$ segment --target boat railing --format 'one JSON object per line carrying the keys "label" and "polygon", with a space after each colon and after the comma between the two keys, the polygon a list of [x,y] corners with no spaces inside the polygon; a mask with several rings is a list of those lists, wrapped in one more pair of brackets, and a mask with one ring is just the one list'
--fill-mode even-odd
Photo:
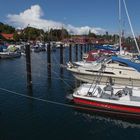
{"label": "boat railing", "polygon": [[[93,96],[96,90],[97,85],[99,84],[102,78],[102,76],[105,70],[105,66],[103,62],[101,66],[101,67],[98,73],[94,79],[93,78],[93,83],[91,84],[89,89],[87,93],[89,94],[87,95],[92,95]],[[92,87],[93,87],[93,89],[94,90],[90,91]],[[94,87],[92,86],[94,85]],[[94,83],[95,83],[96,84],[94,84]]]}

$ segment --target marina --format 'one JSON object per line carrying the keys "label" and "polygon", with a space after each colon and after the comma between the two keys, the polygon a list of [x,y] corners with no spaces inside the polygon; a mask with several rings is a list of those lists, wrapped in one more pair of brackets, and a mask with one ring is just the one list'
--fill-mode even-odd
{"label": "marina", "polygon": [[[69,72],[64,69],[63,74],[60,71],[60,65],[52,65],[52,70],[51,79],[48,75],[47,62],[46,64],[47,57],[46,53],[42,52],[40,53],[31,53],[32,67],[32,81],[33,85],[32,90],[28,90],[26,83],[26,69],[25,56],[15,59],[11,59],[0,61],[1,77],[0,83],[1,87],[0,118],[1,121],[0,130],[1,139],[39,139],[39,138],[43,139],[47,138],[58,139],[72,139],[73,135],[78,139],[89,139],[94,137],[98,139],[103,138],[111,139],[113,135],[117,139],[121,139],[129,137],[130,139],[135,138],[137,139],[139,135],[139,125],[136,121],[130,122],[126,120],[116,119],[111,117],[99,115],[95,113],[91,114],[86,112],[81,112],[81,110],[77,110],[73,105],[66,100],[66,94],[72,94],[74,89],[75,85],[74,79]],[[59,58],[59,50],[55,50],[57,51],[52,53],[52,62],[56,63]],[[66,54],[68,54],[68,49],[69,48],[65,49]],[[105,132],[110,131],[110,136]],[[68,57],[65,58],[68,60]]]}
{"label": "marina", "polygon": [[[1,139],[43,139],[47,138],[58,139],[72,139],[74,135],[76,139],[85,139],[85,136],[87,139],[96,138],[96,139],[103,138],[110,139],[115,136],[116,139],[123,139],[129,137],[130,139],[139,137],[139,123],[135,120],[132,122],[126,118],[122,119],[120,116],[117,118],[113,116],[103,114],[95,111],[92,115],[91,112],[86,110],[90,109],[86,107],[84,111],[82,107],[70,103],[67,100],[66,95],[73,93],[75,88],[77,88],[76,82],[74,78],[71,73],[66,70],[65,66],[67,62],[71,59],[74,61],[81,60],[81,55],[76,47],[72,47],[72,58],[68,56],[70,55],[69,48],[69,47],[63,49],[63,57],[60,57],[62,53],[61,48],[51,52],[51,64],[48,63],[48,59],[50,56],[45,52],[35,53],[37,52],[31,52],[31,62],[32,88],[27,88],[27,83],[26,60],[26,56],[21,56],[20,58],[12,59],[0,59],[1,79],[0,83],[1,97],[0,113],[1,123]],[[105,131],[110,131],[111,128],[113,128],[112,133],[108,135]],[[133,131],[133,135],[128,134]],[[99,130],[97,130],[97,125],[98,127]],[[80,50],[80,47],[77,48]]]}
{"label": "marina", "polygon": [[[0,140],[36,140],[40,139],[63,140],[88,140],[92,139],[96,140],[100,139],[109,140],[125,140],[139,140],[140,138],[140,31],[137,19],[135,22],[134,17],[139,19],[139,14],[135,11],[139,11],[138,4],[140,4],[137,0],[133,3],[126,0],[106,1],[101,0],[92,2],[88,0],[81,2],[71,0],[71,2],[59,1],[39,1],[34,5],[32,0],[29,2],[21,2],[15,9],[16,2],[9,2],[10,7],[4,4],[7,2],[2,1],[2,6],[0,6],[2,10],[0,22]],[[3,7],[7,6],[7,12]],[[134,20],[134,28],[132,25]],[[131,9],[135,7],[135,10]],[[2,15],[8,15],[5,17]]]}

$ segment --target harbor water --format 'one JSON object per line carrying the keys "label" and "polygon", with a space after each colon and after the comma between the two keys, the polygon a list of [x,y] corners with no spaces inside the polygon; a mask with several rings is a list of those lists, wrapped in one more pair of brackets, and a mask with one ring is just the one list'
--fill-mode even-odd
{"label": "harbor water", "polygon": [[[136,122],[107,117],[101,115],[93,114],[95,113],[90,114],[82,111],[76,110],[66,98],[67,95],[73,93],[74,87],[76,87],[74,78],[70,72],[66,71],[66,69],[60,70],[59,59],[59,48],[56,51],[52,53],[51,75],[48,75],[47,60],[47,52],[31,53],[32,69],[32,81],[33,85],[32,89],[27,89],[26,76],[26,63],[25,56],[15,59],[0,60],[0,140],[42,140],[46,139],[51,140],[89,140],[93,139],[122,140],[126,139],[129,140],[140,140],[140,123]],[[64,61],[68,63],[68,49],[64,49]],[[73,59],[74,61],[75,54],[73,54]]]}

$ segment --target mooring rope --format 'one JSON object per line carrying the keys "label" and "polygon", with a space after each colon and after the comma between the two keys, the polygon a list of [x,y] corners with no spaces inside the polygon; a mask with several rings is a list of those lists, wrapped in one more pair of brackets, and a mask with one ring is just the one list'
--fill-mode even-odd
{"label": "mooring rope", "polygon": [[[93,111],[97,111],[105,113],[109,113],[110,111],[109,110],[105,110],[104,108],[104,110],[92,108],[81,106],[74,104],[70,104],[62,103],[54,101],[42,99],[40,98],[27,95],[23,94],[13,91],[0,87],[0,90],[10,93],[16,95],[30,99],[34,99],[35,100],[44,102],[57,105],[66,107],[71,108],[84,109],[84,110]],[[121,112],[118,114],[125,115],[126,115],[126,113]],[[112,110],[111,112],[114,113],[112,112],[116,113],[116,112]],[[136,114],[135,114],[135,116],[140,116]]]}
{"label": "mooring rope", "polygon": [[0,87],[0,90],[5,91],[9,93],[10,93],[20,96],[27,98],[36,100],[49,103],[58,105],[71,107],[75,107],[75,106],[67,104],[54,101],[42,99],[42,98],[35,97],[23,94],[13,91],[3,88]]}

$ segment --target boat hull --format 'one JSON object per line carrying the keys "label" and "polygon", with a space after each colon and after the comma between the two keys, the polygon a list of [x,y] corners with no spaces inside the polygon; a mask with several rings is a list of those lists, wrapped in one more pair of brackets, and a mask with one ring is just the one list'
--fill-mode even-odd
{"label": "boat hull", "polygon": [[0,53],[0,58],[3,59],[4,59],[17,58],[21,56],[21,53],[15,53],[17,52],[13,53],[15,52],[11,53]]}
{"label": "boat hull", "polygon": [[140,108],[138,107],[127,106],[123,105],[119,105],[107,103],[96,101],[92,101],[85,99],[77,98],[77,97],[75,98],[74,96],[73,101],[74,103],[81,106],[77,106],[78,109],[86,110],[86,111],[99,113],[99,114],[112,116],[122,118],[128,118],[140,120]]}
{"label": "boat hull", "polygon": [[[127,78],[115,77],[111,76],[112,77],[112,81],[117,85],[124,85],[129,86],[133,85],[134,86],[139,87],[140,83],[140,79],[133,79]],[[93,74],[76,73],[73,73],[73,76],[78,80],[89,83],[93,83],[94,80],[97,80],[97,75]],[[103,75],[102,76],[100,83],[101,84],[105,84],[108,80],[110,76]]]}

